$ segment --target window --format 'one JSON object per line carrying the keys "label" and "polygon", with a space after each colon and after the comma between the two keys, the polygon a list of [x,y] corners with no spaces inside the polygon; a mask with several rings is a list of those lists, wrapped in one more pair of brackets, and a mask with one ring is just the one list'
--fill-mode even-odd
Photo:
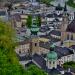
{"label": "window", "polygon": [[61,41],[61,45],[63,45],[63,41]]}
{"label": "window", "polygon": [[54,60],[53,63],[54,64],[55,64]]}
{"label": "window", "polygon": [[21,51],[19,49],[19,54],[21,54]]}
{"label": "window", "polygon": [[48,63],[51,64],[51,62]]}
{"label": "window", "polygon": [[73,40],[73,35],[71,35],[71,40]]}
{"label": "window", "polygon": [[69,34],[67,34],[67,40],[69,40]]}
{"label": "window", "polygon": [[35,43],[35,46],[37,46],[37,43]]}
{"label": "window", "polygon": [[22,27],[26,26],[25,25],[24,21],[23,23],[22,21]]}

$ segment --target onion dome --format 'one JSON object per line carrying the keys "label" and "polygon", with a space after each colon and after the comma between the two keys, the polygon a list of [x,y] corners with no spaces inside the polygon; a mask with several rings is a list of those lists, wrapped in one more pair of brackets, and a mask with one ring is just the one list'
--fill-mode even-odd
{"label": "onion dome", "polygon": [[57,60],[57,53],[53,51],[51,51],[51,52],[47,54],[47,59],[51,61],[53,61]]}
{"label": "onion dome", "polygon": [[39,27],[37,25],[36,19],[35,18],[33,19],[32,20],[31,32],[32,35],[37,35],[37,34],[39,31]]}
{"label": "onion dome", "polygon": [[54,44],[50,47],[50,51],[47,55],[47,59],[51,61],[56,61],[57,59],[57,54],[54,50],[55,46]]}
{"label": "onion dome", "polygon": [[37,35],[38,31],[39,31],[39,27],[35,25],[32,25],[31,30],[31,34]]}

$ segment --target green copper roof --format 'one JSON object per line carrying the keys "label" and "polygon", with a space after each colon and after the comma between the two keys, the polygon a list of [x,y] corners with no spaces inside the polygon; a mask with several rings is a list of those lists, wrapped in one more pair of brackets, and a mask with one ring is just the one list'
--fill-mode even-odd
{"label": "green copper roof", "polygon": [[38,32],[39,31],[39,27],[35,24],[36,25],[33,24],[31,28],[31,33],[33,34]]}
{"label": "green copper roof", "polygon": [[49,47],[54,48],[55,48],[55,44],[53,44]]}
{"label": "green copper roof", "polygon": [[57,54],[54,50],[55,46],[55,44],[52,44],[50,47],[50,51],[47,55],[47,59],[52,61],[57,60]]}
{"label": "green copper roof", "polygon": [[32,24],[31,29],[30,29],[32,34],[36,35],[39,30],[39,27],[38,26],[36,17],[34,16],[32,20]]}
{"label": "green copper roof", "polygon": [[38,27],[35,25],[31,27],[31,31],[34,32],[38,32],[39,31],[39,27]]}
{"label": "green copper roof", "polygon": [[47,55],[47,59],[51,61],[53,61],[57,60],[57,53],[53,51],[49,52]]}

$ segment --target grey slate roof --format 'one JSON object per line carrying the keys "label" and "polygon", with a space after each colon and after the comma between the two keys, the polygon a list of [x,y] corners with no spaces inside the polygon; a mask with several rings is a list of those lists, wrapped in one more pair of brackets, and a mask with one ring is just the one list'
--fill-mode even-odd
{"label": "grey slate roof", "polygon": [[32,58],[41,68],[42,69],[48,73],[50,75],[56,75],[60,74],[59,70],[54,68],[52,69],[48,69],[46,66],[46,62],[43,57],[37,54],[34,54]]}
{"label": "grey slate roof", "polygon": [[56,15],[58,14],[55,13],[51,13],[53,14],[47,14],[46,17],[51,18],[59,18],[63,17],[63,14]]}
{"label": "grey slate roof", "polygon": [[48,34],[58,35],[56,36],[61,36],[61,32],[60,31],[53,30]]}
{"label": "grey slate roof", "polygon": [[70,46],[70,48],[75,50],[75,45],[71,45],[73,46]]}
{"label": "grey slate roof", "polygon": [[17,43],[20,45],[30,44],[30,40],[27,39],[25,40]]}
{"label": "grey slate roof", "polygon": [[48,26],[44,26],[40,28],[40,32],[45,32],[50,30]]}
{"label": "grey slate roof", "polygon": [[60,71],[64,71],[63,67],[62,67],[59,65],[57,65],[57,69]]}
{"label": "grey slate roof", "polygon": [[48,42],[44,43],[45,42],[41,42],[40,41],[39,46],[43,48],[50,49],[50,45],[52,45]]}
{"label": "grey slate roof", "polygon": [[46,70],[46,62],[43,57],[37,54],[34,54],[32,58],[43,70]]}
{"label": "grey slate roof", "polygon": [[70,72],[64,72],[66,73],[62,75],[74,75]]}
{"label": "grey slate roof", "polygon": [[31,60],[31,57],[27,56],[20,56],[18,53],[17,56],[19,60],[20,61]]}
{"label": "grey slate roof", "polygon": [[53,14],[49,14],[47,15],[46,16],[46,17],[51,18],[55,17],[54,16]]}
{"label": "grey slate roof", "polygon": [[61,58],[62,56],[66,56],[74,53],[73,52],[73,51],[66,47],[56,47],[55,50],[57,52],[58,58]]}
{"label": "grey slate roof", "polygon": [[[71,49],[70,49],[66,47],[60,47],[56,46],[55,49],[56,54],[57,52],[58,58],[58,59],[64,56],[66,56],[74,53],[73,52]],[[49,50],[50,48],[51,43],[47,42],[47,43],[40,42],[40,47],[41,47],[45,48]]]}

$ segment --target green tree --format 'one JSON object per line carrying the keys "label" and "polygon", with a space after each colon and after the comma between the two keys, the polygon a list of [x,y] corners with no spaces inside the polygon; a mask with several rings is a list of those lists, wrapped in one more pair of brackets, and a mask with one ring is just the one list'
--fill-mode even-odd
{"label": "green tree", "polygon": [[26,24],[28,28],[31,28],[32,20],[32,16],[30,15],[28,15],[27,22]]}
{"label": "green tree", "polygon": [[[17,60],[16,53],[14,51],[16,44],[14,40],[15,39],[15,33],[13,32],[14,30],[10,27],[11,26],[5,23],[0,21],[0,75],[23,75],[24,74],[24,70],[22,68],[21,65],[19,65],[19,62],[18,59]],[[22,72],[23,71],[23,72]],[[23,74],[22,74],[23,73]]]}
{"label": "green tree", "polygon": [[68,0],[67,3],[68,5],[74,8],[75,8],[75,5],[74,0]]}
{"label": "green tree", "polygon": [[10,25],[9,25],[4,22],[0,21],[0,75],[35,75],[33,74],[38,75],[46,75],[42,70],[34,66],[29,66],[31,67],[27,70],[24,70],[22,66],[20,65],[17,56],[16,58],[16,54],[14,50],[16,45],[15,40],[14,42],[15,38],[15,34],[14,29],[12,29]]}
{"label": "green tree", "polygon": [[41,17],[39,16],[38,15],[36,19],[38,20],[36,21],[38,26],[40,27],[41,25]]}
{"label": "green tree", "polygon": [[63,67],[66,69],[70,68],[74,68],[75,70],[75,62],[71,61],[69,62],[67,62],[63,64]]}
{"label": "green tree", "polygon": [[47,75],[47,73],[46,73],[42,70],[36,66],[34,65],[32,65],[27,69],[30,74],[31,75]]}
{"label": "green tree", "polygon": [[[32,22],[32,16],[30,14],[27,19],[27,23],[26,24],[28,28],[31,28]],[[39,16],[36,17],[36,22],[35,22],[37,26],[41,26],[41,17]]]}

